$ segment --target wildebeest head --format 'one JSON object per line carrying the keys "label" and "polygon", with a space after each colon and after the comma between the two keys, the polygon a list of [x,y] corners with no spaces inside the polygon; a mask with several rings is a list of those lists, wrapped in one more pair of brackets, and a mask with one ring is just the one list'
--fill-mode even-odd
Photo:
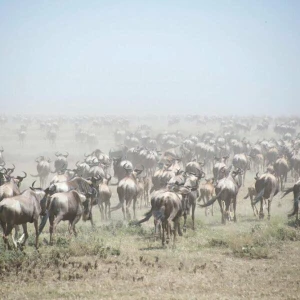
{"label": "wildebeest head", "polygon": [[41,188],[35,188],[34,185],[36,181],[35,180],[32,184],[32,186],[30,188],[34,193],[37,200],[40,202],[41,206],[43,205],[44,208],[44,204],[41,204],[41,202],[45,196],[46,194],[46,192]]}
{"label": "wildebeest head", "polygon": [[23,171],[24,175],[25,176],[18,176],[14,178],[14,180],[18,187],[20,188],[20,186],[23,180],[27,177],[27,173]]}

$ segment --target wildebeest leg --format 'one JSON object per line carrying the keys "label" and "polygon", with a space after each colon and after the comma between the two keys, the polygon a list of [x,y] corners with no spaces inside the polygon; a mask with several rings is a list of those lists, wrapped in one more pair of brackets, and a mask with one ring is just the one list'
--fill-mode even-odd
{"label": "wildebeest leg", "polygon": [[103,212],[103,203],[100,199],[99,197],[98,201],[98,205],[101,217],[101,221],[103,221],[104,217]]}
{"label": "wildebeest leg", "polygon": [[260,208],[259,219],[263,219],[264,217],[263,206],[264,208],[264,199],[263,197],[260,201]]}
{"label": "wildebeest leg", "polygon": [[235,223],[237,221],[236,214],[236,201],[237,203],[236,197],[234,197],[233,202],[233,207],[234,221]]}
{"label": "wildebeest leg", "polygon": [[75,237],[77,237],[77,232],[75,226],[77,224],[81,217],[81,215],[77,216],[76,216],[72,222],[71,224],[71,228],[74,233]]}
{"label": "wildebeest leg", "polygon": [[270,198],[268,200],[268,220],[270,220],[270,217],[271,205],[274,195],[274,194],[273,192],[270,196]]}
{"label": "wildebeest leg", "polygon": [[[58,215],[55,219],[52,224],[52,233],[51,230],[51,222],[50,225],[50,243],[54,242],[53,241],[53,234],[55,233],[57,226],[62,219],[62,216]],[[50,222],[50,217],[49,220]]]}
{"label": "wildebeest leg", "polygon": [[8,238],[13,228],[13,226],[5,223],[6,222],[1,222],[1,224],[3,231],[3,238],[5,245],[6,246],[7,246],[10,251],[11,249],[11,247],[9,243]]}
{"label": "wildebeest leg", "polygon": [[15,241],[18,239],[19,229],[19,225],[15,225],[14,227],[15,231],[15,234],[13,238],[12,236],[14,244],[17,245]]}
{"label": "wildebeest leg", "polygon": [[134,197],[133,200],[133,208],[134,220],[136,217],[136,207],[137,197]]}
{"label": "wildebeest leg", "polygon": [[110,207],[110,199],[107,204],[108,214],[108,219],[111,220],[111,216]]}
{"label": "wildebeest leg", "polygon": [[186,232],[186,228],[187,228],[186,224],[187,218],[187,214],[185,211],[183,215],[184,217],[183,231],[184,232]]}
{"label": "wildebeest leg", "polygon": [[176,220],[174,220],[174,237],[173,244],[175,247],[176,242],[177,232],[179,224],[179,218],[176,218]]}
{"label": "wildebeest leg", "polygon": [[[39,232],[38,219],[38,218],[35,220],[34,221],[35,233],[36,235],[35,248],[38,249]],[[24,243],[25,245],[25,240]]]}
{"label": "wildebeest leg", "polygon": [[221,220],[222,224],[226,224],[226,222],[224,214],[225,214],[224,209],[224,203],[223,201],[218,199],[219,204],[221,213]]}
{"label": "wildebeest leg", "polygon": [[192,205],[192,230],[195,230],[195,211],[196,205],[195,201],[197,200],[193,200]]}
{"label": "wildebeest leg", "polygon": [[163,221],[162,224],[162,244],[164,247],[165,243],[165,236],[166,222],[168,221]]}

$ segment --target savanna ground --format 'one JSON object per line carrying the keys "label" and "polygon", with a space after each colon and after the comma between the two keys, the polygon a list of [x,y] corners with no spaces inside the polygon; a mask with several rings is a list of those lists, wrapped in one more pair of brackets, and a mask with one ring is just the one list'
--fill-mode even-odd
{"label": "savanna ground", "polygon": [[[112,221],[101,223],[98,207],[93,209],[96,226],[92,229],[90,223],[81,221],[77,224],[78,238],[67,235],[67,224],[63,222],[59,224],[54,245],[49,247],[49,224],[40,237],[40,247],[38,253],[34,248],[33,225],[29,225],[30,237],[24,251],[4,251],[2,238],[0,242],[0,272],[1,280],[0,291],[1,299],[237,299],[300,299],[300,266],[299,262],[300,244],[300,230],[293,226],[293,220],[287,220],[287,213],[292,209],[292,194],[281,200],[280,195],[274,198],[272,205],[271,221],[264,220],[260,221],[253,215],[249,200],[242,200],[247,192],[247,187],[254,183],[254,173],[250,171],[247,175],[245,187],[240,188],[237,207],[238,222],[222,225],[217,202],[214,216],[205,217],[203,209],[196,207],[196,230],[192,231],[190,225],[183,237],[179,237],[175,248],[171,244],[163,248],[160,241],[153,238],[153,219],[139,227],[129,226],[127,222],[122,222],[122,211],[112,212]],[[83,159],[83,153],[89,151],[86,145],[77,145],[74,140],[74,126],[69,123],[62,125],[56,146],[52,147],[44,139],[45,133],[40,131],[37,124],[30,125],[26,144],[20,148],[15,131],[17,125],[11,123],[2,128],[0,134],[0,145],[4,146],[7,165],[16,164],[15,175],[24,170],[29,174],[36,173],[34,160],[39,155],[50,156],[54,162],[54,151],[70,151],[69,165],[74,167],[75,161]],[[211,129],[217,131],[220,127],[213,124],[198,126],[184,122],[168,129],[164,120],[152,122],[154,134],[167,129],[171,131],[180,129],[186,136],[191,133],[202,133]],[[102,128],[98,130],[93,129],[99,136],[99,148],[108,153],[109,149],[114,146],[113,128],[107,129]],[[112,186],[112,206],[118,203],[116,187]],[[258,133],[253,131],[245,137],[254,142],[258,137]],[[27,176],[21,188],[26,189],[34,179]],[[149,208],[136,211],[139,219]],[[274,135],[271,129],[262,136],[267,138]],[[293,184],[290,178],[287,187]]]}

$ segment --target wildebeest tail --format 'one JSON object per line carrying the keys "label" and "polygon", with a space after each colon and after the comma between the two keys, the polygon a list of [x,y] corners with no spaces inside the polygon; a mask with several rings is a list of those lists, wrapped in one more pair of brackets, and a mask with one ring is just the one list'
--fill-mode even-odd
{"label": "wildebeest tail", "polygon": [[257,203],[262,199],[264,194],[265,188],[263,188],[257,195],[253,202],[251,203],[255,205]]}
{"label": "wildebeest tail", "polygon": [[110,209],[110,211],[114,211],[120,209],[122,207],[122,203],[120,201],[118,204]]}
{"label": "wildebeest tail", "polygon": [[145,213],[144,217],[145,215],[145,217],[139,221],[133,223],[133,225],[137,225],[143,223],[147,221],[151,218],[152,214],[152,208],[146,213]]}
{"label": "wildebeest tail", "polygon": [[243,199],[247,199],[249,196],[249,191],[247,194]]}
{"label": "wildebeest tail", "polygon": [[211,205],[218,199],[222,192],[222,189],[219,193],[207,202],[204,204],[200,204],[200,207],[206,207]]}
{"label": "wildebeest tail", "polygon": [[30,174],[31,177],[39,177],[39,174],[35,175]]}
{"label": "wildebeest tail", "polygon": [[291,192],[292,192],[294,187],[292,187],[290,188],[285,190],[281,198],[281,199]]}

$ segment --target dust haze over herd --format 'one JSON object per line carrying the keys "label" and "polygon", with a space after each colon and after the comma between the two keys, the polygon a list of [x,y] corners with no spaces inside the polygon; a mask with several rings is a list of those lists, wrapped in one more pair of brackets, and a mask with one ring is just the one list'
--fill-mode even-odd
{"label": "dust haze over herd", "polygon": [[300,50],[299,34],[300,22],[298,16],[300,7],[298,1],[276,2],[219,1],[215,3],[203,1],[152,1],[148,4],[137,1],[90,1],[86,3],[79,1],[47,1],[43,2],[27,1],[2,1],[0,5],[0,80],[1,84],[0,97],[2,112],[11,113],[95,113],[114,114],[147,113],[173,114],[180,113],[226,114],[273,114],[293,114],[298,106],[300,63],[298,57]]}
{"label": "dust haze over herd", "polygon": [[300,5],[298,1],[188,1],[0,1],[0,12],[0,295],[6,299],[242,299],[299,299],[300,199],[300,18]]}

